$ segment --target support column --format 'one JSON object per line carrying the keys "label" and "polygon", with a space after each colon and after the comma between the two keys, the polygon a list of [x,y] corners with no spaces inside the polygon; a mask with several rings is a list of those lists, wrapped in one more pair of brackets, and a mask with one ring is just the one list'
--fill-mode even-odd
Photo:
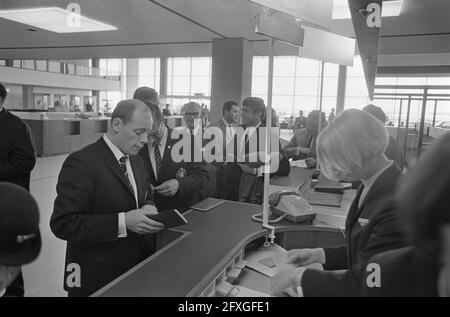
{"label": "support column", "polygon": [[135,91],[138,87],[139,65],[139,59],[127,59],[127,72],[125,82],[126,80],[126,99],[132,99]]}
{"label": "support column", "polygon": [[214,39],[212,50],[212,76],[210,121],[215,122],[221,119],[222,115],[222,107],[225,101],[232,100],[241,103],[243,99],[251,95],[252,71],[253,45],[247,39],[241,38],[232,38],[228,39]]}
{"label": "support column", "polygon": [[347,70],[347,66],[339,65],[338,80],[337,96],[336,103],[336,114],[338,114],[344,110],[346,91]]}
{"label": "support column", "polygon": [[34,99],[33,86],[27,85],[23,85],[22,88],[23,104],[23,108],[26,109],[34,109]]}
{"label": "support column", "polygon": [[94,91],[92,91],[92,96],[93,102],[95,105],[94,112],[99,113],[100,111],[100,91],[96,90]]}
{"label": "support column", "polygon": [[167,61],[168,63],[168,58],[166,57],[162,58],[160,58],[160,76],[159,95],[162,96],[167,96],[167,82],[168,74],[167,70],[168,66]]}

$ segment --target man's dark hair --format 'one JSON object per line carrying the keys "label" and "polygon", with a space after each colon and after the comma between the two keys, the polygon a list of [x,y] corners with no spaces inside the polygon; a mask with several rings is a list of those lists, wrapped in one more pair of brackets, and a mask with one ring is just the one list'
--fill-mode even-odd
{"label": "man's dark hair", "polygon": [[153,88],[148,87],[144,86],[145,87],[141,87],[137,88],[134,94],[133,99],[136,99],[141,101],[145,103],[146,104],[150,103],[154,104],[158,104],[159,103],[159,99],[158,92]]}
{"label": "man's dark hair", "polygon": [[258,112],[262,113],[261,114],[261,119],[263,119],[265,115],[266,111],[266,107],[263,99],[256,97],[249,97],[245,99],[244,100],[242,104],[244,106],[242,107],[246,107],[250,108],[253,113],[254,114]]}
{"label": "man's dark hair", "polygon": [[141,106],[146,106],[144,103],[139,100],[133,100],[124,100],[119,102],[113,112],[111,120],[111,124],[113,123],[114,119],[118,118],[121,119],[124,124],[126,124],[132,121],[133,116],[136,110],[141,103],[143,105]]}
{"label": "man's dark hair", "polygon": [[363,108],[363,111],[369,113],[378,119],[384,124],[386,121],[386,116],[383,110],[379,107],[372,104],[370,104]]}
{"label": "man's dark hair", "polygon": [[1,97],[2,101],[6,101],[5,100],[7,96],[7,90],[5,86],[1,83],[0,84],[0,99]]}
{"label": "man's dark hair", "polygon": [[308,120],[314,120],[318,123],[319,121],[319,117],[321,112],[322,118],[322,126],[326,121],[326,117],[325,113],[318,110],[312,110],[308,115],[307,121]]}
{"label": "man's dark hair", "polygon": [[147,106],[150,110],[155,121],[159,122],[163,122],[164,121],[164,117],[162,112],[158,105],[152,104],[146,104]]}
{"label": "man's dark hair", "polygon": [[231,111],[232,107],[234,106],[238,106],[238,103],[234,101],[226,101],[223,106],[223,113],[224,115],[225,111]]}

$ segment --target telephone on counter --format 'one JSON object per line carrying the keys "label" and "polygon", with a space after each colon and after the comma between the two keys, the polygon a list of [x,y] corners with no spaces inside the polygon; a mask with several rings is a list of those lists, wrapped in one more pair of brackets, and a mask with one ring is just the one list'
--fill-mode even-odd
{"label": "telephone on counter", "polygon": [[[310,176],[306,178],[304,182],[298,187],[296,191],[290,190],[283,190],[270,194],[268,201],[271,213],[279,218],[267,220],[270,223],[277,223],[285,218],[289,221],[296,223],[301,222],[311,222],[315,219],[316,215],[312,210],[311,206],[305,198],[317,183],[317,180],[320,174],[320,170],[315,170]],[[251,216],[254,221],[262,222],[262,213]]]}
{"label": "telephone on counter", "polygon": [[272,193],[269,197],[269,205],[271,208],[272,213],[279,215],[285,215],[285,218],[290,221],[295,223],[302,222],[310,222],[314,220],[316,216],[307,200],[304,198],[297,192],[289,190],[284,190],[278,192]]}

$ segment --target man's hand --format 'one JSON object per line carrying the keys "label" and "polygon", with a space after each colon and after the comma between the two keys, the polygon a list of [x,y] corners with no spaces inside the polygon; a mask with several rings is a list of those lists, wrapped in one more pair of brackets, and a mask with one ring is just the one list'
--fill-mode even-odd
{"label": "man's hand", "polygon": [[146,216],[158,214],[158,209],[153,205],[144,205],[141,209]]}
{"label": "man's hand", "polygon": [[287,263],[293,264],[297,266],[305,266],[310,264],[315,263],[325,264],[326,259],[325,258],[325,251],[321,248],[316,248],[314,249],[293,249],[288,251],[287,259]]}
{"label": "man's hand", "polygon": [[297,287],[300,286],[300,282],[305,268],[286,268],[288,269],[281,270],[276,274],[272,280],[271,285],[271,294],[274,296],[282,296],[291,295],[298,296]]}
{"label": "man's hand", "polygon": [[160,194],[167,197],[171,197],[175,195],[178,192],[179,186],[178,180],[174,179],[171,179],[158,186],[154,188],[155,191]]}
{"label": "man's hand", "polygon": [[125,221],[127,230],[134,232],[141,235],[159,232],[164,229],[164,225],[151,219],[146,216],[146,214],[150,215],[150,211],[144,211],[140,209],[136,210],[133,210],[125,213]]}

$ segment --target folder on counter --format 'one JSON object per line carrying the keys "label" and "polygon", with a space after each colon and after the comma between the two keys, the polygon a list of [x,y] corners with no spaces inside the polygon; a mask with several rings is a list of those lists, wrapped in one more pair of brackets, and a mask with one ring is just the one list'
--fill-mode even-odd
{"label": "folder on counter", "polygon": [[342,198],[341,194],[326,193],[320,192],[313,192],[308,195],[307,201],[308,199],[309,204],[314,205],[332,207],[341,207]]}
{"label": "folder on counter", "polygon": [[199,211],[205,212],[217,207],[225,202],[226,201],[218,199],[212,198],[208,198],[204,200],[197,203],[190,208]]}

